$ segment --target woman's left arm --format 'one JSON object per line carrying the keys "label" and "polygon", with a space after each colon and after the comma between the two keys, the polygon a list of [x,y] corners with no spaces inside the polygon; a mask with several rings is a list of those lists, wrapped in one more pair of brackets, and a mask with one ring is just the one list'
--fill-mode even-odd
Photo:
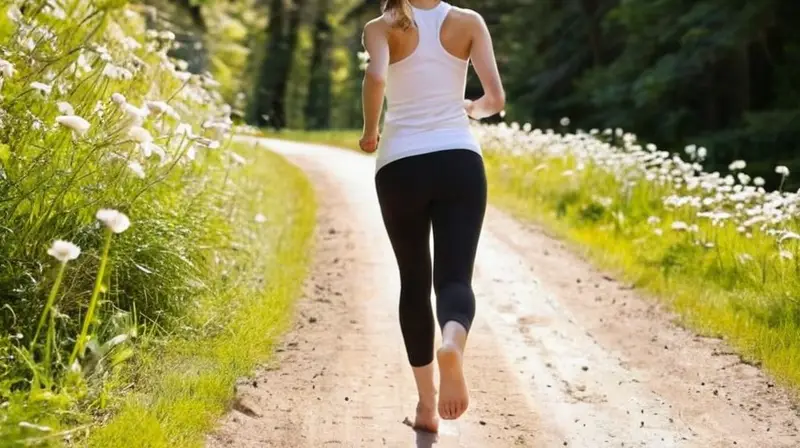
{"label": "woman's left arm", "polygon": [[389,65],[389,47],[387,38],[388,26],[387,22],[381,17],[366,24],[362,38],[363,44],[369,56],[369,60],[362,85],[362,103],[364,124],[362,137],[360,141],[361,149],[366,152],[374,152],[377,148],[379,136],[379,123],[384,99],[386,78]]}

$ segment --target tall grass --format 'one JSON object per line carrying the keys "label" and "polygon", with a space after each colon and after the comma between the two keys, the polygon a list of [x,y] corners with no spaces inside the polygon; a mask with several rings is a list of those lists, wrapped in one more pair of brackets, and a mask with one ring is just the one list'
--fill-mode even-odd
{"label": "tall grass", "polygon": [[[514,124],[476,128],[485,148],[488,171],[492,181],[493,200],[522,216],[542,221],[557,233],[588,248],[598,261],[610,267],[621,269],[629,278],[667,300],[683,317],[685,323],[705,334],[726,338],[750,361],[762,364],[781,381],[800,389],[800,266],[798,193],[764,189],[765,180],[746,175],[746,161],[732,161],[728,173],[707,173],[701,168],[706,149],[690,146],[677,153],[638,143],[635,136],[618,130],[566,133],[536,130]],[[791,175],[785,167],[776,167],[776,186]]]}
{"label": "tall grass", "polygon": [[0,5],[0,294],[0,436],[4,442],[37,439],[58,440],[91,423],[90,416],[106,409],[121,365],[135,354],[133,343],[158,345],[164,336],[199,332],[193,320],[226,259],[223,252],[234,243],[239,224],[231,221],[239,200],[236,179],[249,161],[227,147],[230,108],[222,103],[213,78],[183,71],[184,63],[167,56],[175,41],[171,32],[146,31],[144,18],[122,0],[9,0]]}

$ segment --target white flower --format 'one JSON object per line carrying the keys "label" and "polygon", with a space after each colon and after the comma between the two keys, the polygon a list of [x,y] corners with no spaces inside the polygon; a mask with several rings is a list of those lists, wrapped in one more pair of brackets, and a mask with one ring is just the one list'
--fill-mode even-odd
{"label": "white flower", "polygon": [[243,165],[247,163],[246,159],[244,158],[240,155],[232,151],[229,151],[229,155],[230,157],[234,162],[238,164]]}
{"label": "white flower", "polygon": [[72,130],[76,135],[81,136],[85,134],[89,129],[91,125],[88,121],[79,116],[74,115],[56,116],[56,120],[59,124]]}
{"label": "white flower", "polygon": [[658,224],[662,221],[661,220],[659,217],[654,216],[650,216],[647,221],[649,223],[647,224],[654,225]]}
{"label": "white flower", "polygon": [[570,125],[571,122],[569,118],[567,117],[563,117],[560,121],[561,126],[562,126],[566,127]]}
{"label": "white flower", "polygon": [[139,126],[132,126],[128,132],[128,136],[138,143],[142,144],[143,143],[148,143],[153,141],[153,138],[149,131]]}
{"label": "white flower", "polygon": [[705,147],[701,147],[697,149],[697,154],[698,158],[703,159],[705,159],[707,155],[707,150]]}
{"label": "white flower", "polygon": [[742,160],[738,160],[733,162],[729,165],[729,170],[732,171],[737,171],[742,170],[746,168],[746,162]]}
{"label": "white flower", "polygon": [[184,136],[188,138],[192,138],[194,134],[193,135],[193,130],[191,125],[186,123],[180,123],[175,129],[174,134],[178,136]]}
{"label": "white flower", "polygon": [[761,177],[757,177],[753,179],[753,184],[758,187],[761,187],[765,185],[765,180]]}
{"label": "white flower", "polygon": [[781,175],[785,177],[788,176],[789,176],[790,172],[788,168],[788,167],[780,165],[782,166],[776,166],[775,171],[776,173]]}
{"label": "white flower", "polygon": [[263,214],[259,213],[255,216],[255,222],[259,223],[263,223],[267,221],[267,219]]}
{"label": "white flower", "polygon": [[39,93],[45,96],[49,95],[52,91],[52,86],[48,84],[46,84],[39,82],[34,82],[30,84],[30,87],[37,91]]}
{"label": "white flower", "polygon": [[779,254],[781,258],[785,259],[790,260],[794,258],[793,254],[790,252],[785,250],[781,250]]}
{"label": "white flower", "polygon": [[76,259],[80,255],[81,251],[80,247],[70,242],[61,240],[55,240],[51,247],[47,252],[48,254],[63,263]]}
{"label": "white flower", "polygon": [[676,231],[684,231],[689,229],[689,227],[685,222],[681,221],[675,221],[674,223],[673,221],[671,228]]}
{"label": "white flower", "polygon": [[108,63],[104,68],[102,73],[105,77],[116,80],[129,80],[133,78],[133,73],[129,70],[123,67]]}
{"label": "white flower", "polygon": [[122,105],[124,111],[129,118],[133,119],[136,126],[142,124],[144,120],[149,114],[149,109],[146,108],[146,106],[142,108],[138,108],[128,103]]}
{"label": "white flower", "polygon": [[135,161],[132,161],[128,163],[128,167],[135,175],[141,179],[144,179],[146,176],[144,169],[141,164]]}
{"label": "white flower", "polygon": [[125,96],[119,93],[113,93],[111,97],[112,102],[120,106],[127,104],[127,100],[126,100]]}
{"label": "white flower", "polygon": [[6,60],[0,58],[0,74],[5,78],[10,78],[14,76],[15,72],[15,68],[13,64]]}
{"label": "white flower", "polygon": [[178,115],[172,106],[162,101],[147,101],[146,104],[149,109],[154,111],[158,114],[166,114],[166,115],[176,119],[180,119]]}
{"label": "white flower", "polygon": [[653,230],[654,234],[658,236],[662,236],[663,234],[663,230],[661,228],[657,228]]}
{"label": "white flower", "polygon": [[506,111],[504,110],[502,111],[501,111],[499,115],[500,115],[501,118],[504,118],[506,114]]}
{"label": "white flower", "polygon": [[96,213],[96,218],[107,226],[113,233],[122,233],[130,227],[130,220],[126,215],[116,210],[110,209],[101,209]]}
{"label": "white flower", "polygon": [[785,231],[779,240],[780,244],[787,240],[800,240],[800,235],[794,232],[789,231]]}
{"label": "white flower", "polygon": [[63,115],[73,115],[75,114],[74,109],[70,103],[63,101],[57,103],[57,107],[60,114]]}
{"label": "white flower", "polygon": [[196,148],[194,144],[189,144],[189,145],[184,155],[186,159],[190,161],[194,161],[196,158]]}

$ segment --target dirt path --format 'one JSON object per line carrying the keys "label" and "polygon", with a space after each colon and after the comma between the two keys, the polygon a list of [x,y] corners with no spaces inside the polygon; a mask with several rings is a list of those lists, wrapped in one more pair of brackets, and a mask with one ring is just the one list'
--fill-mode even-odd
{"label": "dirt path", "polygon": [[470,410],[459,422],[444,422],[438,441],[414,433],[402,421],[414,413],[415,393],[396,317],[399,284],[391,248],[382,227],[374,193],[373,160],[356,153],[317,146],[270,141],[264,143],[305,169],[315,184],[321,206],[316,259],[303,302],[298,305],[295,329],[286,336],[273,366],[266,366],[254,380],[241,381],[237,405],[209,440],[208,447],[405,447],[418,446],[495,448],[519,447],[791,447],[800,446],[799,418],[786,395],[755,368],[741,362],[719,341],[699,338],[674,326],[668,315],[630,289],[596,270],[535,227],[523,225],[490,208],[480,247],[474,285],[480,301],[466,362],[473,399]]}

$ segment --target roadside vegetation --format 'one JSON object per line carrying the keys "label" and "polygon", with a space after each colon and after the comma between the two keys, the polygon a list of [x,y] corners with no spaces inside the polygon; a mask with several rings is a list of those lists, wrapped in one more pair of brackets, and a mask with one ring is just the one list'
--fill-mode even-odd
{"label": "roadside vegetation", "polygon": [[303,277],[314,212],[313,195],[301,173],[279,157],[256,148],[230,145],[233,121],[212,77],[185,71],[187,63],[169,56],[176,44],[173,32],[147,29],[145,18],[123,1],[87,1],[35,2],[16,0],[0,5],[0,324],[0,441],[2,446],[58,445],[68,440],[100,446],[158,446],[195,444],[230,400],[234,379],[247,373],[270,353],[270,343],[283,324]]}

